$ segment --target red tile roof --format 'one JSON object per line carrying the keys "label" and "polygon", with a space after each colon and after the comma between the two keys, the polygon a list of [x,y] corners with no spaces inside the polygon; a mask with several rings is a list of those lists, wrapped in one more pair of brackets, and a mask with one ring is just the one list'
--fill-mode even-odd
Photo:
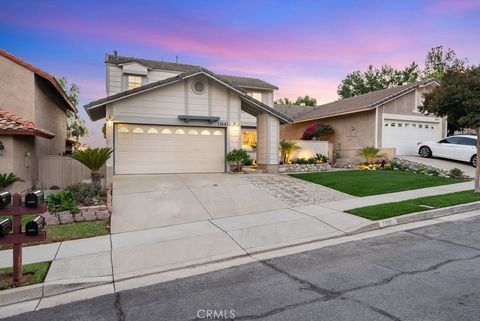
{"label": "red tile roof", "polygon": [[7,111],[0,108],[0,134],[13,135],[25,135],[38,136],[50,139],[56,136],[49,131],[40,129],[35,127],[34,123],[21,118]]}
{"label": "red tile roof", "polygon": [[78,112],[77,108],[75,107],[57,81],[53,76],[42,70],[34,66],[15,56],[1,49],[0,50],[0,55],[28,69],[33,72],[37,75],[47,80],[52,85],[62,98],[66,104],[68,108],[74,112]]}

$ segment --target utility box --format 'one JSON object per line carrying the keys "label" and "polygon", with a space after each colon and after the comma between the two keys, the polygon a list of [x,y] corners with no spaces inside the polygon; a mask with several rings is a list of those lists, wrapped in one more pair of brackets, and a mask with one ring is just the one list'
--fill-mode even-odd
{"label": "utility box", "polygon": [[25,196],[25,207],[30,208],[35,208],[40,206],[44,204],[44,192],[41,190],[36,190],[29,193]]}
{"label": "utility box", "polygon": [[0,237],[4,237],[9,234],[12,230],[12,221],[10,218],[0,219]]}
{"label": "utility box", "polygon": [[11,202],[11,193],[7,191],[2,191],[4,192],[0,192],[0,209],[2,209],[9,205]]}
{"label": "utility box", "polygon": [[25,230],[25,235],[31,236],[38,235],[40,230],[44,229],[45,223],[45,219],[44,217],[39,215],[32,220],[26,223]]}

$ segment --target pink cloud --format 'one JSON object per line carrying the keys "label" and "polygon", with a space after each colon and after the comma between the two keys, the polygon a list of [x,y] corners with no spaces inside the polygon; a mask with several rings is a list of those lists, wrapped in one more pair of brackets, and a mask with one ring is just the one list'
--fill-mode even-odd
{"label": "pink cloud", "polygon": [[462,14],[467,13],[472,11],[476,11],[480,10],[480,1],[476,0],[438,0],[432,2],[428,8],[432,12],[446,15],[457,14]]}

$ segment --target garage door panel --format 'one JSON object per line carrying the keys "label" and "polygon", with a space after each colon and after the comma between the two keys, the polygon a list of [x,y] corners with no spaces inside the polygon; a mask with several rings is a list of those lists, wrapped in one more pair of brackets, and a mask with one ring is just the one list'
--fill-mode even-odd
{"label": "garage door panel", "polygon": [[215,128],[144,125],[117,124],[115,134],[115,174],[179,173],[225,172],[225,134],[223,128]]}
{"label": "garage door panel", "polygon": [[440,122],[431,122],[409,121],[401,120],[385,119],[382,134],[382,148],[396,148],[396,155],[416,155],[418,152],[418,148],[417,143],[424,141],[432,141],[440,138]]}

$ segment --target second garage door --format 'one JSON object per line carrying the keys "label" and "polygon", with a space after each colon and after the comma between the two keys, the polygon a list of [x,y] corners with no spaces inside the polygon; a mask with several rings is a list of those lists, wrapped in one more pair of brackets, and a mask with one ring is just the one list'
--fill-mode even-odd
{"label": "second garage door", "polygon": [[190,127],[149,125],[117,124],[115,128],[115,174],[137,174],[160,173],[198,173],[221,172],[225,171],[225,128]]}
{"label": "second garage door", "polygon": [[382,143],[382,147],[387,148],[396,148],[396,155],[416,155],[418,152],[418,148],[417,143],[419,142],[432,141],[440,139],[439,135],[440,129],[440,122],[420,122],[385,119],[382,136],[383,138]]}

